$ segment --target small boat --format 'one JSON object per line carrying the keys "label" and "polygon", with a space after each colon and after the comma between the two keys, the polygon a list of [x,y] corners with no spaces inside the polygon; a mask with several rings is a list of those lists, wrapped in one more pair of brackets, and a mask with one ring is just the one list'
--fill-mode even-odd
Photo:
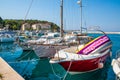
{"label": "small boat", "polygon": [[47,35],[44,35],[39,38],[40,39],[32,40],[28,40],[27,43],[34,44],[52,44],[50,45],[54,44],[58,44],[63,40],[61,39],[63,38],[59,37],[59,33],[47,33]]}
{"label": "small boat", "polygon": [[15,40],[15,39],[12,35],[8,34],[0,34],[0,42],[14,42]]}
{"label": "small boat", "polygon": [[50,44],[51,45],[56,44],[60,44],[61,43],[63,39],[61,37],[58,37],[54,38],[48,39],[42,44]]}
{"label": "small boat", "polygon": [[68,73],[75,74],[83,73],[93,71],[99,69],[103,67],[105,62],[106,62],[107,57],[109,57],[111,53],[112,42],[111,41],[108,37],[109,36],[104,35],[99,37],[98,37],[84,45],[83,44],[78,46],[74,46],[69,48],[63,49],[59,51],[57,51],[59,52],[55,54],[54,59],[53,57],[50,61],[50,63],[54,64],[55,63],[61,64],[60,65],[66,70],[70,72]]}
{"label": "small boat", "polygon": [[120,51],[118,51],[117,54],[116,58],[113,59],[111,64],[114,72],[116,75],[116,80],[120,80]]}

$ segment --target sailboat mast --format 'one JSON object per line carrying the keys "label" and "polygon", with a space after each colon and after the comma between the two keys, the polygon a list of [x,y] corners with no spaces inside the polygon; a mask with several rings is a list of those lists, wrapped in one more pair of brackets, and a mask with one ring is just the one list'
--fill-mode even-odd
{"label": "sailboat mast", "polygon": [[81,22],[80,29],[81,35],[82,33],[82,0],[81,0],[77,2],[80,6],[81,16]]}
{"label": "sailboat mast", "polygon": [[60,11],[61,9],[60,16],[61,19],[60,22],[61,20],[60,24],[61,22],[60,27],[61,25],[60,29],[60,33],[61,35],[59,36],[63,37],[63,0],[61,0]]}
{"label": "sailboat mast", "polygon": [[81,6],[80,4],[81,12],[81,35],[82,33],[82,0],[81,1]]}

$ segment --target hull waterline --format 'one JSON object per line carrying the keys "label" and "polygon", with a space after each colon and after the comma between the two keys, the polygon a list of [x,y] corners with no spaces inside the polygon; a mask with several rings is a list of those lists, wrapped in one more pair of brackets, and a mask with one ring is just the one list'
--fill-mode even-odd
{"label": "hull waterline", "polygon": [[[109,57],[110,56],[110,52],[105,55],[97,58],[86,60],[75,60],[60,62],[59,64],[66,70],[68,70],[68,67],[69,69],[69,72],[73,74],[79,73],[83,73],[93,71],[97,69],[98,69],[102,68],[108,56]],[[71,66],[69,65],[71,64]],[[69,67],[70,66],[70,69]]]}

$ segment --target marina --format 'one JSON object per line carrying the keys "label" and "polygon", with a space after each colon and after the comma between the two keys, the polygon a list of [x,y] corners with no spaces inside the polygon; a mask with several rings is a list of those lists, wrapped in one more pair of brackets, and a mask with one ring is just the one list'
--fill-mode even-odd
{"label": "marina", "polygon": [[[0,80],[119,80],[120,78],[120,42],[119,44],[120,38],[120,31],[114,27],[118,28],[119,24],[117,23],[116,19],[112,18],[112,22],[110,21],[111,19],[110,15],[113,14],[115,15],[115,11],[111,13],[108,9],[113,10],[116,6],[109,6],[113,5],[112,0],[108,3],[107,1],[103,2],[102,0],[97,2],[97,1],[94,2],[91,0],[91,2],[86,0],[72,0],[68,2],[67,0],[62,0],[47,2],[50,0],[31,0],[28,6],[28,2],[23,3],[18,1],[22,5],[19,10],[26,9],[22,7],[29,6],[24,19],[16,19],[15,20],[13,16],[12,19],[8,19],[0,15],[0,68]],[[99,3],[107,4],[102,6],[97,3]],[[114,4],[118,5],[119,2],[114,2]],[[105,13],[107,10],[110,14],[109,15]],[[29,14],[31,10],[33,14]],[[12,0],[10,3],[14,3]],[[93,3],[96,4],[93,7]],[[32,9],[36,9],[33,12]],[[96,11],[93,12],[94,8]],[[17,3],[15,0],[15,5]],[[57,17],[59,13],[59,18]],[[117,9],[118,8],[114,9],[118,11]],[[34,18],[33,16],[34,13]]]}
{"label": "marina", "polygon": [[[104,65],[104,68],[96,70],[96,71],[86,73],[82,74],[70,75],[72,74],[67,73],[67,74],[66,78],[65,75],[66,73],[66,72],[60,65],[56,64],[52,64],[52,68],[51,65],[49,62],[50,59],[45,57],[48,57],[48,55],[46,52],[47,55],[45,56],[42,55],[42,58],[40,58],[39,54],[36,54],[35,51],[31,50],[23,51],[22,55],[20,52],[15,53],[11,52],[7,53],[5,57],[4,55],[6,54],[3,55],[4,51],[1,51],[0,56],[2,56],[13,69],[17,72],[26,80],[36,79],[40,80],[44,79],[57,80],[63,79],[65,76],[65,78],[65,80],[71,80],[75,79],[75,80],[79,79],[83,80],[81,79],[88,80],[90,78],[94,80],[91,77],[95,76],[99,78],[97,79],[94,79],[96,80],[102,80],[100,79],[111,80],[109,79],[115,80],[115,75],[112,69],[111,64],[111,59],[115,57],[116,53],[116,50],[120,49],[118,48],[119,44],[115,44],[117,43],[115,38],[120,36],[118,33],[117,35],[115,34],[110,35],[108,34],[110,38],[114,44],[112,49],[113,51],[112,57],[109,60],[108,58],[107,64]],[[41,48],[39,44],[38,50],[40,50],[38,51],[42,50],[44,51],[42,46]],[[9,45],[7,44],[9,43],[2,45],[4,43],[1,43],[2,47],[7,46],[5,45]],[[12,57],[7,57],[7,55],[10,55],[11,53]],[[17,54],[21,54],[19,56],[15,55]],[[43,68],[46,68],[46,70],[43,70]],[[11,45],[11,47],[15,45],[13,45],[12,46],[13,42]],[[90,34],[88,35],[92,35],[94,34]],[[104,72],[104,76],[102,75]],[[84,76],[88,76],[87,78]],[[5,49],[4,47],[3,49]]]}

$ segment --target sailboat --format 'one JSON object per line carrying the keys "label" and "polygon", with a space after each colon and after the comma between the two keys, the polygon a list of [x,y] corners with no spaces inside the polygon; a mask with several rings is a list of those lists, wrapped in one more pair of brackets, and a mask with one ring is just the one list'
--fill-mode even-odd
{"label": "sailboat", "polygon": [[[54,56],[54,57],[50,59],[50,63],[53,64],[57,64],[55,63],[59,64],[67,71],[71,74],[79,74],[93,71],[104,67],[104,65],[107,59],[110,55],[112,53],[111,51],[112,43],[109,37],[102,31],[104,33],[103,35],[98,37],[94,39],[92,39],[88,36],[85,35],[84,37],[82,34],[82,24],[81,26],[81,36],[78,36],[80,40],[81,43],[77,46],[74,46],[67,48],[59,50]],[[79,0],[80,7],[82,8],[82,4]],[[63,3],[61,5],[62,9],[63,7]],[[63,2],[63,0],[61,1]],[[82,23],[82,20],[81,21]]]}

